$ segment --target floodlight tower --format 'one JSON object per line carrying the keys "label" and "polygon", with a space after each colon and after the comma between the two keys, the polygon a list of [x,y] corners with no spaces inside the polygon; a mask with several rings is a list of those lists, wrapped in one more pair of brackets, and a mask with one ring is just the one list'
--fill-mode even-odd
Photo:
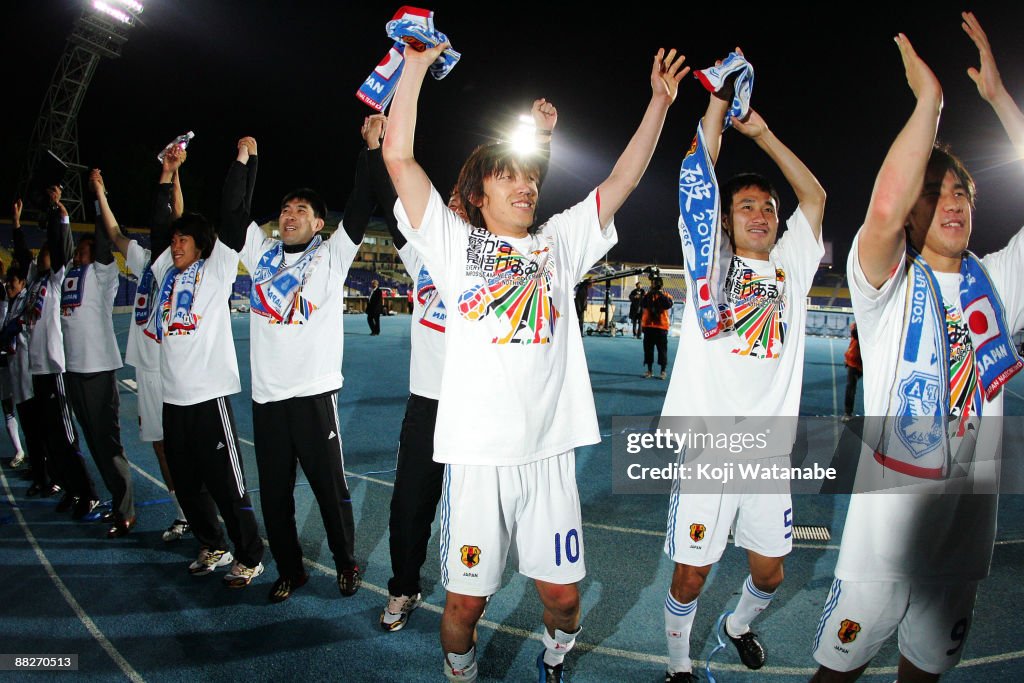
{"label": "floodlight tower", "polygon": [[[101,59],[119,57],[130,30],[143,10],[141,2],[134,0],[85,0],[81,16],[76,21],[45,96],[30,140],[28,160],[19,190],[24,194],[42,156],[49,150],[76,171],[84,170],[79,161],[77,130],[77,116],[92,78]],[[84,214],[81,172],[74,172],[67,178],[62,200],[72,220],[84,221]]]}

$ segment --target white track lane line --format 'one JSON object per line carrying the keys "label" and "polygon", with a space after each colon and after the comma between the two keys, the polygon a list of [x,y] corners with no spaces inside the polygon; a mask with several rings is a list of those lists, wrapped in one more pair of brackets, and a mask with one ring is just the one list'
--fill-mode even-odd
{"label": "white track lane line", "polygon": [[[578,641],[574,647],[581,651],[641,662],[668,665],[668,657],[608,647]],[[541,633],[509,626],[482,618],[477,624],[504,634],[541,642]],[[961,661],[958,668],[983,665],[1024,658],[1024,650]],[[643,536],[663,537],[665,532],[589,523],[584,523],[584,527]],[[758,671],[767,674],[811,677],[818,669],[809,667],[777,667],[767,666]],[[329,576],[337,577],[335,569],[304,557],[304,564]],[[712,666],[718,671],[749,672],[742,664],[717,663]],[[870,668],[864,672],[868,675],[893,675],[897,673],[897,666]],[[348,476],[393,488],[393,482],[349,472]],[[389,596],[388,589],[363,580],[362,587],[382,596]],[[418,608],[440,615],[444,610],[443,606],[435,605],[424,600]],[[794,543],[792,547],[838,550],[839,545],[803,544]],[[132,467],[160,488],[166,490],[165,484],[132,463]],[[1004,545],[1024,543],[1024,539],[996,541],[996,545]],[[706,662],[694,659],[694,666],[702,668]],[[252,441],[239,437],[239,441],[250,446],[254,445]]]}
{"label": "white track lane line", "polygon": [[72,594],[64,582],[60,579],[49,560],[30,529],[20,509],[17,505],[5,474],[0,470],[0,476],[8,501],[21,529],[48,576],[88,632],[121,670],[128,679],[136,683],[144,683],[144,679],[129,663],[92,620]]}

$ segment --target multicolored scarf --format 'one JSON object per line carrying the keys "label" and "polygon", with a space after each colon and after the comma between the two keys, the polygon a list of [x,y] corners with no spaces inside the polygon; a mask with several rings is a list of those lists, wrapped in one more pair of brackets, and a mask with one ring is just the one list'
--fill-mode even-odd
{"label": "multicolored scarf", "polygon": [[[972,416],[966,408],[958,418],[950,417],[950,392],[949,341],[946,328],[946,316],[938,280],[924,259],[912,247],[907,250],[908,284],[901,353],[890,394],[891,400],[875,457],[885,467],[927,480],[946,478],[963,459],[959,454],[953,458],[953,446],[973,431]],[[1007,381],[1024,367],[1008,332],[1002,303],[981,261],[972,253],[966,252],[961,260],[959,301],[971,340],[979,382],[975,404],[980,415],[985,401],[995,397]]]}
{"label": "multicolored scarf", "polygon": [[137,283],[134,312],[134,320],[136,325],[141,326],[146,326],[149,324],[153,310],[153,301],[152,294],[155,283],[155,278],[151,266],[148,262],[143,272]]}
{"label": "multicolored scarf", "polygon": [[67,273],[63,281],[60,305],[62,315],[66,316],[71,314],[73,310],[81,305],[84,298],[86,275],[90,264],[83,265],[79,264],[73,266]]}
{"label": "multicolored scarf", "polygon": [[[722,238],[720,222],[719,190],[713,164],[707,152],[702,124],[698,122],[696,135],[681,165],[679,177],[680,233],[686,266],[693,284],[690,293],[704,338],[708,340],[723,331],[723,320],[727,307],[723,302],[720,263],[729,263],[732,253],[729,241]],[[753,67],[740,54],[733,52],[719,65],[697,72],[696,76],[710,92],[719,92],[732,77],[735,96],[725,117],[724,128],[730,127],[732,115],[742,119],[748,112],[754,77]]]}
{"label": "multicolored scarf", "polygon": [[[313,273],[321,257],[319,250],[324,240],[320,235],[316,235],[298,260],[289,266],[284,263],[284,244],[279,241],[263,255],[252,277],[253,283],[250,294],[250,309],[252,313],[269,318],[272,323],[287,324],[303,324],[316,307],[301,296],[302,287]],[[296,319],[295,315],[296,309],[300,313]]]}
{"label": "multicolored scarf", "polygon": [[199,317],[191,312],[202,276],[202,270],[206,259],[199,259],[182,271],[171,266],[161,287],[158,308],[159,315],[153,315],[143,333],[162,344],[163,335],[190,335],[196,330]]}
{"label": "multicolored scarf", "polygon": [[[397,42],[356,92],[356,97],[376,111],[383,111],[390,103],[404,66],[404,52],[406,45],[411,45],[416,49],[431,48],[449,40],[445,34],[435,29],[433,21],[433,11],[403,5],[386,25],[387,36]],[[437,80],[443,79],[459,61],[461,54],[448,47],[430,68],[430,73]]]}

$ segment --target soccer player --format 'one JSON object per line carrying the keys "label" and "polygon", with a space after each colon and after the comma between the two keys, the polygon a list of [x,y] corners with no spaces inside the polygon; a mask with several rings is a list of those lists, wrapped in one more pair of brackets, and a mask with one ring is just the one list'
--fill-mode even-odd
{"label": "soccer player", "polygon": [[[25,324],[31,331],[29,337],[29,362],[36,408],[31,412],[37,423],[33,427],[42,437],[46,450],[45,460],[53,479],[60,483],[41,491],[42,495],[50,495],[64,489],[64,496],[54,509],[60,512],[71,510],[73,519],[83,519],[94,511],[99,502],[94,486],[78,446],[77,432],[71,418],[64,382],[65,356],[60,319],[60,293],[67,265],[74,246],[67,211],[61,202],[62,188],[59,184],[45,188],[49,201],[44,220],[47,240],[38,253],[24,313]],[[29,254],[22,228],[16,225],[12,235],[16,254]]]}
{"label": "soccer player", "polygon": [[[65,383],[72,408],[81,426],[90,451],[105,484],[112,495],[112,510],[102,518],[111,525],[107,532],[107,538],[117,538],[128,534],[135,524],[135,508],[130,464],[121,443],[119,417],[120,400],[117,387],[116,372],[123,365],[113,328],[112,310],[119,283],[119,268],[114,258],[101,209],[97,214],[94,235],[82,236],[64,278],[60,301],[62,334],[66,359]],[[91,189],[97,194],[97,208],[106,204],[105,189],[98,171],[93,171],[90,180]]]}
{"label": "soccer player", "polygon": [[406,49],[405,70],[395,96],[382,154],[400,200],[395,210],[403,233],[421,256],[450,312],[446,322],[446,353],[434,440],[434,459],[446,464],[442,508],[442,579],[448,594],[440,630],[445,674],[452,681],[476,680],[475,629],[489,595],[497,591],[509,549],[516,548],[520,572],[533,579],[544,607],[543,649],[537,660],[540,681],[561,681],[564,656],[572,648],[580,630],[578,582],[585,574],[579,500],[575,480],[574,448],[600,440],[582,345],[574,316],[572,286],[616,241],[613,217],[643,175],[659,137],[666,113],[688,68],[682,68],[683,56],[658,50],[649,79],[653,91],[644,118],[608,178],[582,202],[533,231],[539,173],[537,161],[517,158],[504,144],[478,147],[463,166],[458,185],[468,224],[448,208],[413,155],[417,102],[424,75],[447,44],[425,50]]}
{"label": "soccer player", "polygon": [[260,484],[261,508],[271,550],[280,573],[269,594],[270,602],[283,602],[308,581],[295,522],[294,489],[297,465],[302,467],[319,507],[336,567],[338,588],[344,597],[355,595],[361,583],[361,574],[354,555],[354,517],[345,474],[336,398],[344,380],[341,373],[344,336],[344,283],[368,223],[374,202],[365,172],[358,172],[342,224],[327,240],[321,236],[328,210],[320,195],[307,187],[290,192],[281,200],[277,239],[268,237],[256,223],[248,221],[255,177],[256,141],[248,136],[238,141],[238,154],[225,181],[222,234],[226,244],[236,250],[251,276],[250,323],[254,439]]}
{"label": "soccer player", "polygon": [[[733,127],[756,144],[777,165],[799,201],[779,240],[779,194],[765,177],[748,172],[725,182],[720,193],[722,228],[732,246],[732,262],[718,264],[726,279],[719,299],[732,317],[719,334],[705,339],[692,301],[684,310],[679,347],[662,413],[666,416],[797,417],[799,410],[804,354],[805,300],[824,250],[820,235],[826,194],[806,165],[779,140],[756,111],[750,110],[747,120],[730,119]],[[752,493],[735,480],[718,491],[686,492],[677,481],[670,499],[665,552],[675,563],[670,590],[664,605],[665,629],[669,655],[666,683],[694,682],[689,642],[699,596],[712,566],[721,559],[734,520],[736,545],[747,550],[750,573],[742,586],[740,601],[725,623],[725,630],[747,668],[756,669],[764,665],[767,654],[749,624],[770,603],[783,578],[783,558],[791,551],[792,511],[789,492]],[[711,163],[717,161],[724,123],[732,97],[732,83],[712,95],[702,123]],[[684,247],[684,258],[694,258]]]}
{"label": "soccer player", "polygon": [[[414,291],[410,340],[410,393],[401,429],[396,476],[389,521],[389,536],[392,576],[388,583],[388,602],[380,617],[380,626],[389,633],[401,630],[421,600],[420,570],[424,562],[432,524],[442,489],[444,466],[433,460],[433,444],[445,349],[445,329],[447,309],[420,255],[400,232],[393,212],[396,196],[384,165],[380,145],[386,125],[386,116],[376,115],[366,118],[362,132],[367,145],[367,162],[378,204],[383,207],[385,221],[400,257],[414,281]],[[536,153],[541,165],[539,171],[541,183],[547,172],[552,132],[557,124],[557,109],[542,97],[533,103],[531,114],[534,121]],[[457,190],[449,196],[448,208],[465,218]]]}
{"label": "soccer player", "polygon": [[[179,502],[201,547],[196,560],[187,569],[197,577],[232,564],[224,579],[226,587],[244,588],[263,572],[263,545],[244,479],[233,414],[228,396],[241,391],[231,325],[229,301],[238,268],[239,254],[219,240],[210,222],[200,214],[186,212],[171,224],[171,245],[153,261],[155,310],[143,332],[160,342],[160,369],[163,386],[163,426],[165,451]],[[217,515],[218,510],[234,546],[234,555],[229,551]]]}
{"label": "soccer player", "polygon": [[[903,34],[895,37],[916,104],[907,122],[893,142],[877,176],[865,221],[852,246],[847,269],[863,358],[866,420],[884,420],[890,439],[866,444],[857,479],[868,473],[902,491],[852,495],[833,583],[814,642],[814,657],[821,665],[814,682],[855,681],[891,634],[898,630],[900,683],[934,681],[959,662],[970,627],[978,585],[989,573],[996,529],[997,495],[986,495],[986,460],[999,452],[1004,383],[1023,366],[1010,337],[1024,326],[1024,234],[1019,230],[1004,249],[979,259],[968,250],[976,185],[962,163],[945,148],[934,145],[943,99],[940,83]],[[1015,157],[1024,144],[1024,116],[1003,84],[989,42],[976,17],[967,11],[961,24],[980,52],[980,67],[967,70],[983,100],[992,107],[1007,133]]]}
{"label": "soccer player", "polygon": [[[136,240],[131,240],[121,232],[104,193],[100,205],[108,238],[125,257],[126,267],[137,279],[133,320],[129,330],[125,362],[136,368],[137,397],[140,441],[152,443],[164,481],[176,510],[174,519],[161,536],[165,542],[178,541],[189,529],[186,516],[178,502],[173,481],[164,451],[162,417],[163,399],[162,382],[160,376],[160,347],[156,340],[144,333],[154,311],[154,285],[150,254],[163,252],[170,243],[169,222],[183,214],[184,202],[178,173],[188,154],[177,146],[173,146],[165,153],[150,226],[150,248],[146,249]],[[97,170],[94,182],[105,183]]]}

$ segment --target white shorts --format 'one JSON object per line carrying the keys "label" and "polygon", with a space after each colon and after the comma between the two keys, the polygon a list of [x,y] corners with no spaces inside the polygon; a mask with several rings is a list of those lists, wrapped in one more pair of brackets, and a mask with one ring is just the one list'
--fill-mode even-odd
{"label": "white shorts", "polygon": [[677,487],[670,496],[667,529],[664,551],[676,563],[694,566],[706,566],[718,562],[726,547],[730,531],[735,522],[734,544],[766,557],[782,557],[791,553],[793,525],[791,498],[787,486],[785,492],[763,493],[724,492],[720,494],[680,492]]}
{"label": "white shorts", "polygon": [[900,654],[922,671],[938,675],[955,667],[961,658],[964,644],[971,625],[978,581],[940,583],[844,581],[836,579],[833,583],[814,640],[813,655],[817,662],[830,669],[841,672],[854,670],[869,662],[897,628]]}
{"label": "white shorts", "polygon": [[140,440],[146,442],[163,441],[162,411],[163,405],[161,375],[159,371],[151,371],[136,369],[137,394],[140,429]]}
{"label": "white shorts", "polygon": [[448,591],[471,596],[489,596],[499,589],[509,550],[518,557],[518,571],[531,579],[565,585],[576,583],[586,577],[580,506],[576,483],[574,450],[560,455],[517,466],[492,466],[446,465],[441,505],[441,529],[440,542],[442,583]]}

